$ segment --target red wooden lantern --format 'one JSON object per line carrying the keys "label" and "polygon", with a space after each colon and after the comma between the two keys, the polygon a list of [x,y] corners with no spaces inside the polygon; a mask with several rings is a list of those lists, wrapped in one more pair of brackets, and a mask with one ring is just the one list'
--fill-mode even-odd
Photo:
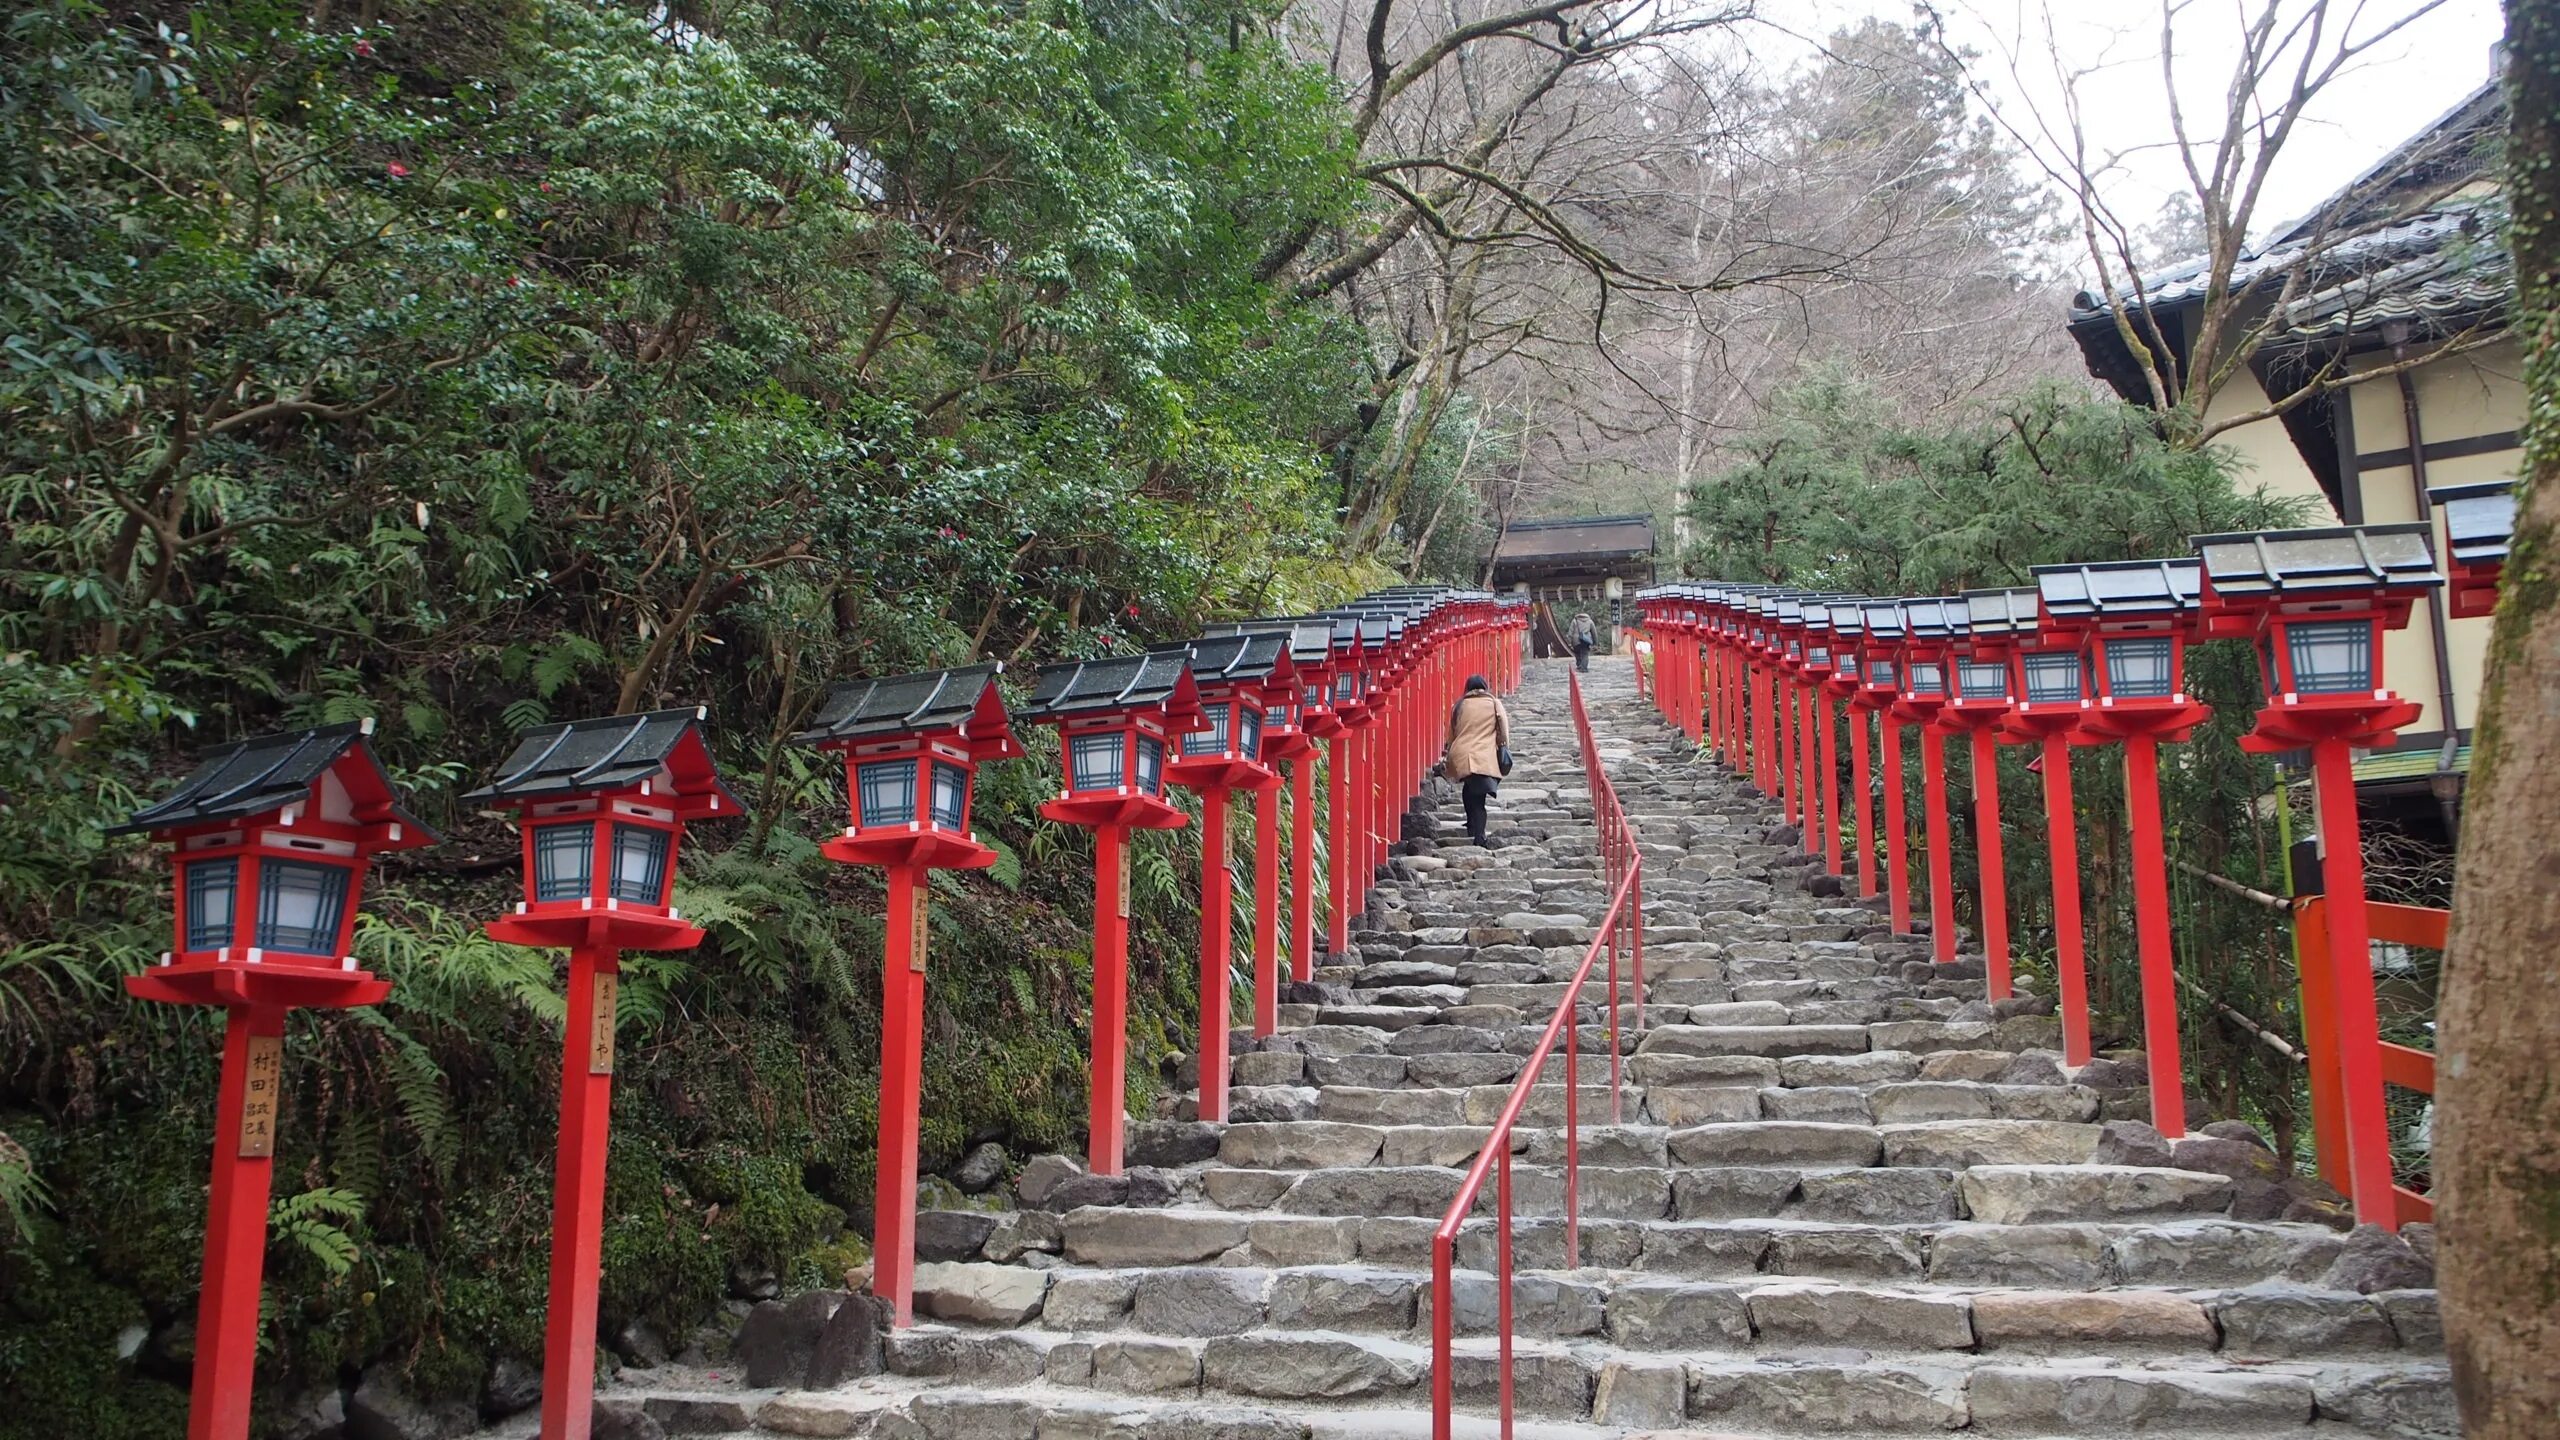
{"label": "red wooden lantern", "polygon": [[1968,591],[1960,599],[1966,610],[1965,627],[1952,653],[1954,697],[1938,716],[1941,728],[1968,736],[1974,787],[1982,929],[1988,998],[1998,1001],[2011,995],[2011,968],[1996,747],[2001,725],[2014,707],[2009,664],[2022,622],[2032,634],[2035,610],[2032,591]]}
{"label": "red wooden lantern", "polygon": [[1865,619],[1867,601],[1860,597],[1832,597],[1826,604],[1826,634],[1830,665],[1824,679],[1825,694],[1841,702],[1850,740],[1852,804],[1861,899],[1878,894],[1877,864],[1874,847],[1875,824],[1868,717],[1872,708],[1861,699],[1866,687],[1864,668],[1868,640]]}
{"label": "red wooden lantern", "polygon": [[2038,567],[2039,631],[2080,638],[2092,699],[2081,729],[2092,738],[2124,742],[2146,1047],[2155,1128],[2169,1139],[2184,1136],[2184,1099],[2167,887],[2164,829],[2159,809],[2157,744],[2184,740],[2210,712],[2183,692],[2183,651],[2201,609],[2200,563],[2191,559]]}
{"label": "red wooden lantern", "polygon": [[1939,964],[1956,961],[1956,933],[1942,728],[1935,721],[1955,699],[1956,645],[1970,619],[1963,601],[1924,596],[1901,602],[1907,627],[1901,650],[1902,689],[1891,712],[1893,717],[1916,726],[1920,737],[1925,839],[1929,857],[1933,956]]}
{"label": "red wooden lantern", "polygon": [[2406,524],[2196,537],[2209,630],[2255,639],[2269,699],[2242,745],[2261,754],[2308,747],[2312,755],[2320,819],[2322,887],[2328,897],[2330,953],[2326,958],[2327,1005],[2319,1005],[2306,975],[2306,1032],[2318,1010],[2334,1010],[2335,1038],[2313,1034],[2315,1060],[2334,1054],[2347,1123],[2348,1188],[2360,1221],[2396,1228],[2401,1218],[2392,1173],[2352,749],[2384,745],[2420,712],[2383,685],[2383,631],[2406,625],[2414,601],[2444,581],[2436,572],[2426,524]]}
{"label": "red wooden lantern", "polygon": [[1357,877],[1365,875],[1366,800],[1370,783],[1370,736],[1376,724],[1377,676],[1383,669],[1389,629],[1386,617],[1334,611],[1330,671],[1332,690],[1328,716],[1330,904],[1327,926],[1328,950],[1339,953],[1348,946],[1348,917],[1359,908],[1368,886]]}
{"label": "red wooden lantern", "polygon": [[158,964],[124,982],[136,999],[224,1007],[226,1015],[188,1427],[189,1440],[245,1440],[249,1427],[274,1149],[279,1126],[284,1019],[292,1007],[348,1008],[378,1003],[390,985],[356,966],[352,935],[371,856],[433,843],[435,835],[401,809],[369,741],[370,719],[237,741],[209,750],[175,791],[109,833],[145,833],[174,847],[174,943]]}
{"label": "red wooden lantern", "polygon": [[843,753],[850,824],[822,849],[841,863],[884,866],[888,885],[883,978],[881,1085],[876,1173],[873,1292],[890,1305],[897,1325],[911,1324],[919,1140],[923,1014],[929,941],[930,870],[979,869],[993,864],[995,851],[977,842],[969,826],[976,768],[987,761],[1020,756],[997,684],[1003,665],[992,662],[967,667],[837,684],[797,742]]}
{"label": "red wooden lantern", "polygon": [[2444,518],[2444,547],[2449,573],[2448,614],[2455,618],[2480,618],[2494,614],[2499,584],[2510,548],[2516,505],[2511,479],[2430,488],[2427,493]]}
{"label": "red wooden lantern", "polygon": [[1128,834],[1131,829],[1176,829],[1187,823],[1182,812],[1162,798],[1167,753],[1184,735],[1204,724],[1199,696],[1184,654],[1151,651],[1141,655],[1063,662],[1043,667],[1020,718],[1059,727],[1065,787],[1040,813],[1056,822],[1093,827],[1096,833],[1095,968],[1088,1162],[1094,1174],[1119,1174],[1123,1164],[1127,1003],[1127,949],[1131,899]]}
{"label": "red wooden lantern", "polygon": [[1845,698],[1855,683],[1842,684],[1837,678],[1844,654],[1836,615],[1841,596],[1817,595],[1803,602],[1802,611],[1807,637],[1803,671],[1808,682],[1810,710],[1815,724],[1815,745],[1812,757],[1817,784],[1811,794],[1821,818],[1825,872],[1842,875],[1843,827],[1839,807],[1838,756],[1833,701]]}
{"label": "red wooden lantern", "polygon": [[542,1413],[543,1435],[585,1440],[591,1423],[603,1204],[616,1030],[619,957],[623,949],[692,949],[702,937],[671,905],[676,862],[686,824],[697,819],[738,817],[744,809],[720,781],[702,736],[699,708],[540,725],[527,729],[489,784],[463,798],[517,813],[526,887],[514,914],[487,924],[491,937],[514,945],[570,948],[555,1183]]}
{"label": "red wooden lantern", "polygon": [[[1313,850],[1313,779],[1320,738],[1339,732],[1330,707],[1332,621],[1317,617],[1248,620],[1209,627],[1209,634],[1267,632],[1285,634],[1296,686],[1288,696],[1274,696],[1265,713],[1260,755],[1266,764],[1286,766],[1290,819],[1289,889],[1291,978],[1302,983],[1312,980],[1315,958]],[[1278,822],[1275,799],[1257,806],[1256,1034],[1267,1035],[1277,1029]]]}
{"label": "red wooden lantern", "polygon": [[[1231,1010],[1229,993],[1232,886],[1228,873],[1227,810],[1230,793],[1239,789],[1262,795],[1260,810],[1277,818],[1270,792],[1276,788],[1276,775],[1264,759],[1266,716],[1275,711],[1287,721],[1300,702],[1288,634],[1261,631],[1203,638],[1186,647],[1208,725],[1185,736],[1167,778],[1202,794],[1202,859],[1198,1119],[1218,1124],[1225,1120]],[[1276,964],[1268,949],[1257,947],[1256,1014],[1270,1013],[1276,1026]],[[1276,826],[1263,847],[1276,869]],[[1276,887],[1276,874],[1260,887],[1266,894]]]}
{"label": "red wooden lantern", "polygon": [[2091,1057],[2070,745],[2087,742],[2078,734],[2090,701],[2084,676],[2082,637],[2077,632],[2042,626],[2037,592],[2032,588],[1967,591],[1978,655],[1987,637],[2006,661],[2009,705],[1998,725],[2013,742],[2039,744],[2040,757],[2031,767],[2042,775],[2056,934],[2058,1002],[2067,1065],[2089,1064]]}

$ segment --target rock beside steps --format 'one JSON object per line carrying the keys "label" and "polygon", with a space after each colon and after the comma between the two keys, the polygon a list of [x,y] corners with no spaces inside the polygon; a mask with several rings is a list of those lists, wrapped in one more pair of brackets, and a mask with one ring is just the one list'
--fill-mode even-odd
{"label": "rock beside steps", "polygon": [[[2065,1071],[2049,998],[1984,999],[1981,962],[1933,966],[1924,941],[1890,935],[1873,907],[1819,894],[1771,803],[1679,741],[1636,696],[1621,666],[1586,677],[1601,752],[1645,851],[1645,983],[1625,964],[1616,1006],[1597,976],[1579,998],[1577,1087],[1557,1054],[1513,1136],[1517,1433],[1534,1438],[1979,1435],[2098,1440],[2127,1436],[2456,1436],[2424,1232],[2347,1231],[2331,1196],[2289,1176],[2244,1128],[2164,1143],[2149,1127],[2138,1056]],[[917,1437],[929,1440],[1378,1440],[1429,1435],[1432,1236],[1607,907],[1560,664],[1536,666],[1513,708],[1518,767],[1495,806],[1493,850],[1467,844],[1452,795],[1416,823],[1346,950],[1285,996],[1279,1034],[1234,1036],[1230,1123],[1198,1124],[1186,1097],[1132,1128],[1127,1175],[1098,1178],[1052,1158],[1025,1171],[1015,1212],[922,1217],[916,1327],[884,1338],[873,1374],[759,1374],[781,1388],[742,1389],[733,1370],[631,1372],[603,1395],[630,1433]],[[1463,1436],[1497,1434],[1491,1185],[1456,1242],[1456,1392]],[[1580,1112],[1582,1226],[1569,1269],[1562,1220],[1565,1107]],[[1624,1084],[1611,1110],[1612,1049]]]}

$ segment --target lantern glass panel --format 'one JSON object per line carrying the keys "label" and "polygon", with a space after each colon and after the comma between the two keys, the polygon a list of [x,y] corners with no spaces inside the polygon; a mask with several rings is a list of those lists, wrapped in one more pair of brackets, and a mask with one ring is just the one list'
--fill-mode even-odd
{"label": "lantern glass panel", "polygon": [[534,899],[538,901],[573,901],[587,898],[591,894],[594,838],[594,821],[537,826],[534,835]]}
{"label": "lantern glass panel", "polygon": [[1238,707],[1238,755],[1245,760],[1259,760],[1260,746],[1264,718],[1261,710],[1251,705],[1240,703]]}
{"label": "lantern glass panel", "polygon": [[1309,684],[1303,687],[1302,703],[1308,707],[1322,707],[1325,703],[1324,687],[1316,684]]}
{"label": "lantern glass panel", "polygon": [[1114,790],[1123,784],[1123,735],[1119,731],[1074,736],[1071,742],[1072,770],[1072,790]]}
{"label": "lantern glass panel", "polygon": [[1226,753],[1229,728],[1229,706],[1221,703],[1208,707],[1207,716],[1210,722],[1208,728],[1190,732],[1182,738],[1182,752],[1188,756],[1211,756]]}
{"label": "lantern glass panel", "polygon": [[1792,659],[1801,659],[1803,655],[1803,646],[1800,640],[1790,639],[1787,643],[1786,648],[1788,657]]}
{"label": "lantern glass panel", "polygon": [[2173,694],[2172,666],[2174,641],[2167,637],[2112,637],[2102,642],[2108,665],[2109,694],[2116,698],[2162,698]]}
{"label": "lantern glass panel", "polygon": [[1879,658],[1869,663],[1867,679],[1870,684],[1883,687],[1892,687],[1898,684],[1897,668],[1895,662],[1888,659]]}
{"label": "lantern glass panel", "polygon": [[1910,668],[1909,694],[1921,697],[1943,696],[1945,692],[1945,683],[1943,667],[1935,661],[1914,661]]}
{"label": "lantern glass panel", "polygon": [[2033,653],[2024,657],[2025,680],[2028,702],[2035,704],[2072,704],[2083,698],[2080,655],[2075,651]]}
{"label": "lantern glass panel", "polygon": [[1862,673],[1859,655],[1854,652],[1844,652],[1838,663],[1838,672],[1849,679],[1859,679]]}
{"label": "lantern glass panel", "polygon": [[1991,661],[1966,660],[1959,663],[1959,680],[1962,698],[1969,700],[1993,700],[2006,698],[2007,668]]}
{"label": "lantern glass panel", "polygon": [[1137,743],[1137,787],[1141,793],[1151,796],[1160,795],[1164,756],[1164,743],[1155,737],[1141,735]]}
{"label": "lantern glass panel", "polygon": [[335,952],[351,872],[347,866],[267,858],[260,864],[261,892],[257,937],[259,948],[323,956]]}
{"label": "lantern glass panel", "polygon": [[1334,680],[1334,697],[1337,702],[1348,702],[1356,699],[1358,694],[1358,679],[1355,673],[1346,672],[1337,675]]}
{"label": "lantern glass panel", "polygon": [[185,866],[185,909],[186,949],[193,950],[217,949],[232,943],[238,873],[237,858],[193,862]]}
{"label": "lantern glass panel", "polygon": [[1831,662],[1831,654],[1828,648],[1817,646],[1809,651],[1807,658],[1809,664],[1817,666],[1828,666]]}
{"label": "lantern glass panel", "polygon": [[933,765],[932,820],[937,827],[956,831],[962,828],[968,792],[968,772],[959,765],[936,760]]}
{"label": "lantern glass panel", "polygon": [[[611,894],[614,899],[627,903],[655,905],[663,902],[670,837],[669,832],[646,826],[619,824],[614,826],[614,872]],[[911,764],[909,786],[912,794],[912,769]]]}
{"label": "lantern glass panel", "polygon": [[916,763],[911,757],[862,763],[858,770],[861,823],[866,828],[904,825],[915,819]]}
{"label": "lantern glass panel", "polygon": [[2374,688],[2371,622],[2362,620],[2289,623],[2285,628],[2295,692],[2316,694],[2359,693]]}

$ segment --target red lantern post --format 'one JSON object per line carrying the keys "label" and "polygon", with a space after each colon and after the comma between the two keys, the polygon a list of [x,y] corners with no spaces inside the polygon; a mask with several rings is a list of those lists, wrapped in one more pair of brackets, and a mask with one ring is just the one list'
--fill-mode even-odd
{"label": "red lantern post", "polygon": [[1904,600],[1902,609],[1909,628],[1902,650],[1903,690],[1894,707],[1895,716],[1917,727],[1921,743],[1925,836],[1929,859],[1933,957],[1938,964],[1952,964],[1957,958],[1951,844],[1942,730],[1935,721],[1954,696],[1953,648],[1965,620],[1962,602],[1928,597]]}
{"label": "red lantern post", "polygon": [[[1272,795],[1277,779],[1264,761],[1264,733],[1271,707],[1292,721],[1299,678],[1290,657],[1290,634],[1263,632],[1207,637],[1188,646],[1192,673],[1209,725],[1189,732],[1168,768],[1167,779],[1201,793],[1203,811],[1200,946],[1199,1120],[1225,1122],[1231,1011],[1229,996],[1232,885],[1228,871],[1226,820],[1229,795],[1240,789],[1261,796],[1259,809],[1276,820]],[[1257,1035],[1276,1027],[1276,960],[1258,925],[1255,964]],[[1269,825],[1257,848],[1269,863],[1257,865],[1257,914],[1269,913],[1271,930],[1276,932],[1276,907],[1262,904],[1263,896],[1276,901],[1276,825]]]}
{"label": "red lantern post", "polygon": [[435,835],[401,810],[369,742],[370,719],[232,742],[208,751],[178,789],[109,833],[144,833],[173,847],[176,870],[173,945],[158,964],[124,983],[139,1000],[223,1007],[225,1022],[187,1440],[245,1440],[249,1430],[274,1151],[280,1127],[284,1021],[291,1008],[349,1008],[379,1003],[390,985],[356,966],[352,940],[365,874],[373,854],[433,844]]}
{"label": "red lantern post", "polygon": [[1862,614],[1865,637],[1861,645],[1863,684],[1856,702],[1861,710],[1876,713],[1880,744],[1880,762],[1884,810],[1884,854],[1889,927],[1896,934],[1912,933],[1908,856],[1908,828],[1898,708],[1902,693],[1903,653],[1910,629],[1901,602],[1881,599],[1864,604]]}
{"label": "red lantern post", "polygon": [[2310,749],[2318,801],[2322,888],[2328,901],[2329,971],[2336,1035],[2309,1035],[2315,1067],[2334,1064],[2345,1104],[2348,1188],[2360,1222],[2396,1229],[2400,1222],[2392,1169],[2352,749],[2383,747],[2421,712],[2383,685],[2383,632],[2406,625],[2413,602],[2444,581],[2435,571],[2428,525],[2407,524],[2202,536],[2194,541],[2203,569],[2207,634],[2245,636],[2256,641],[2268,698],[2243,746],[2260,754]]}
{"label": "red lantern post", "polygon": [[2147,1057],[2155,1127],[2167,1138],[2183,1137],[2185,1114],[2165,850],[2157,777],[2157,745],[2183,741],[2211,712],[2183,692],[2183,652],[2200,607],[2200,567],[2195,559],[2036,567],[2041,613],[2046,623],[2084,636],[2095,700],[2082,725],[2091,736],[2124,743]]}
{"label": "red lantern post", "polygon": [[1860,898],[1870,898],[1878,893],[1868,716],[1885,702],[1870,704],[1865,676],[1869,646],[1865,623],[1865,600],[1837,597],[1827,606],[1834,666],[1825,683],[1827,693],[1841,701],[1850,741],[1852,805]]}
{"label": "red lantern post", "polygon": [[996,851],[976,841],[970,823],[976,769],[987,761],[1020,756],[997,684],[1003,666],[992,662],[964,668],[839,683],[795,742],[843,754],[849,802],[849,825],[821,849],[840,863],[883,867],[887,880],[875,1208],[873,1292],[889,1305],[898,1326],[911,1324],[919,1141],[923,1020],[929,941],[930,872],[934,869],[980,870],[994,864]]}
{"label": "red lantern post", "polygon": [[[1837,730],[1831,708],[1834,700],[1845,702],[1859,689],[1854,648],[1863,630],[1856,607],[1839,596],[1823,596],[1806,608],[1810,630],[1807,668],[1816,680],[1815,700],[1819,739],[1818,768],[1821,780],[1822,805],[1827,817],[1824,852],[1826,873],[1844,876],[1842,819],[1840,808]],[[1856,834],[1863,862],[1871,816],[1865,793],[1866,763],[1863,725],[1844,704],[1843,713],[1852,717],[1856,746]]]}
{"label": "red lantern post", "polygon": [[1119,1174],[1124,1160],[1128,939],[1132,911],[1129,831],[1181,828],[1187,817],[1162,797],[1168,746],[1206,723],[1187,661],[1181,653],[1149,653],[1043,666],[1021,719],[1059,726],[1066,789],[1041,807],[1041,816],[1060,823],[1091,827],[1097,836],[1092,1049],[1089,1108],[1088,1167],[1095,1174]]}
{"label": "red lantern post", "polygon": [[701,732],[702,710],[676,710],[539,725],[524,731],[489,783],[462,798],[517,813],[525,892],[512,914],[486,924],[491,937],[507,944],[569,950],[541,1423],[543,1440],[584,1440],[590,1429],[620,955],[626,950],[682,950],[698,945],[702,934],[673,908],[672,891],[683,834],[694,820],[738,817],[744,809],[720,782]]}
{"label": "red lantern post", "polygon": [[1954,700],[1941,712],[1940,725],[1969,735],[1975,796],[1979,887],[1988,998],[2007,999],[2013,991],[1997,754],[2004,724],[2016,704],[2010,662],[2022,627],[2032,634],[2035,611],[2032,590],[1967,591],[1960,599],[1967,609],[1967,627],[1954,655]]}
{"label": "red lantern post", "polygon": [[[1980,626],[1986,610],[1997,608],[2008,630],[2009,691],[2016,702],[2000,724],[2012,739],[2041,746],[2036,768],[2043,782],[2056,941],[2058,1008],[2064,1033],[2065,1064],[2077,1068],[2092,1059],[2070,746],[2088,742],[2080,731],[2091,704],[2079,632],[2043,622],[2035,589],[2012,591],[1967,592]],[[2002,601],[1977,600],[1980,596],[2006,596]]]}

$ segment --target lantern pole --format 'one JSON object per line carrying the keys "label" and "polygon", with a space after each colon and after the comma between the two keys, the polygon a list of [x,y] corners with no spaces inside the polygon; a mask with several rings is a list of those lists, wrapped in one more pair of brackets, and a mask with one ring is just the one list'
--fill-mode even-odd
{"label": "lantern pole", "polygon": [[1198,1072],[1198,1120],[1223,1124],[1229,1065],[1232,885],[1227,869],[1227,787],[1213,785],[1202,790],[1202,891],[1199,909],[1200,945]]}
{"label": "lantern pole", "polygon": [[1314,755],[1310,754],[1289,763],[1291,828],[1290,893],[1292,978],[1302,983],[1313,980],[1314,950],[1313,800]]}
{"label": "lantern pole", "polygon": [[1888,880],[1890,929],[1897,934],[1911,933],[1911,910],[1907,856],[1908,824],[1900,725],[1888,710],[1878,712],[1885,786],[1885,858]]}
{"label": "lantern pole", "polygon": [[2176,991],[2174,981],[2164,835],[2158,790],[2156,739],[2149,731],[2136,728],[2124,736],[2128,805],[2133,842],[2137,932],[2145,1029],[2145,1045],[2155,1127],[2167,1140],[2186,1135]]}
{"label": "lantern pole", "polygon": [[1971,749],[1976,808],[1978,862],[1988,999],[1999,1000],[2011,996],[2011,970],[2001,814],[1998,784],[1997,741],[1989,725],[1973,729]]}
{"label": "lantern pole", "polygon": [[1806,678],[1796,686],[1796,705],[1799,712],[1798,741],[1800,756],[1800,786],[1806,823],[1801,837],[1802,849],[1810,855],[1822,853],[1818,832],[1824,822],[1820,804],[1818,739],[1813,718],[1819,683]]}
{"label": "lantern pole", "polygon": [[2065,1063],[2073,1068],[2090,1063],[2093,1055],[2085,967],[2079,866],[2069,740],[2064,732],[2050,731],[2042,739],[2042,765],[2057,950],[2057,978],[2065,1047]]}
{"label": "lantern pole", "polygon": [[1839,809],[1840,804],[1836,733],[1829,696],[1817,687],[1814,698],[1819,723],[1817,732],[1818,748],[1817,761],[1821,784],[1822,808],[1826,816],[1824,828],[1825,870],[1834,875],[1843,873],[1842,840]]}
{"label": "lantern pole", "polygon": [[1873,834],[1874,824],[1868,714],[1853,704],[1848,707],[1847,719],[1849,728],[1860,898],[1873,898],[1878,892],[1877,866]]}
{"label": "lantern pole", "polygon": [[1919,727],[1924,795],[1925,842],[1928,850],[1932,951],[1937,964],[1950,964],[1956,960],[1956,935],[1943,734],[1935,724],[1922,723]]}
{"label": "lantern pole", "polygon": [[1357,769],[1357,730],[1343,730],[1325,743],[1330,752],[1324,776],[1324,798],[1331,814],[1331,824],[1326,830],[1326,866],[1332,905],[1324,918],[1324,940],[1330,957],[1347,950],[1352,929],[1352,787]]}
{"label": "lantern pole", "polygon": [[893,1306],[896,1326],[912,1324],[913,1232],[917,1201],[922,1039],[927,943],[925,908],[929,898],[929,874],[922,866],[894,865],[887,868],[886,939],[882,996],[882,1057],[875,1201],[875,1293]]}
{"label": "lantern pole", "polygon": [[1265,1038],[1277,1030],[1278,961],[1280,913],[1280,837],[1279,816],[1283,789],[1275,782],[1260,787],[1255,796],[1255,873],[1254,1034]]}
{"label": "lantern pole", "polygon": [[2312,750],[2320,824],[2322,885],[2325,892],[2331,998],[2336,1017],[2337,1056],[2345,1097],[2349,1191],[2358,1221],[2397,1230],[2399,1219],[2393,1179],[2375,992],[2373,987],[2369,913],[2350,749],[2346,738],[2333,735],[2314,740]]}
{"label": "lantern pole", "polygon": [[1125,1117],[1125,1067],[1130,866],[1128,826],[1115,822],[1096,826],[1096,886],[1094,946],[1092,1068],[1090,1078],[1088,1168],[1091,1173],[1114,1176],[1122,1172]]}
{"label": "lantern pole", "polygon": [[210,1201],[205,1232],[188,1429],[189,1440],[244,1440],[249,1431],[279,1098],[284,1011],[274,1006],[227,1005]]}
{"label": "lantern pole", "polygon": [[1801,805],[1800,769],[1798,752],[1797,688],[1783,671],[1773,667],[1771,679],[1773,705],[1776,711],[1778,730],[1775,755],[1782,810],[1786,823],[1800,827],[1800,832],[1810,828]]}
{"label": "lantern pole", "polygon": [[539,1431],[544,1440],[589,1440],[592,1422],[602,1219],[616,1032],[619,948],[592,942],[572,946],[565,999],[567,1012],[562,1054],[560,1120],[556,1154],[544,1380]]}

